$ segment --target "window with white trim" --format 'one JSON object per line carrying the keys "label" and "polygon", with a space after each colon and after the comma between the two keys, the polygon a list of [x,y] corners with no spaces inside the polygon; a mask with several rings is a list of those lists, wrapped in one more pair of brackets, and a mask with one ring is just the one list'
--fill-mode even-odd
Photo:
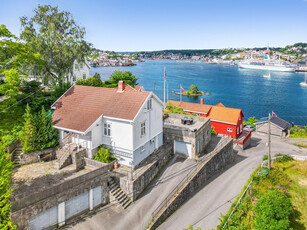
{"label": "window with white trim", "polygon": [[83,69],[83,64],[80,64],[80,69]]}
{"label": "window with white trim", "polygon": [[232,132],[233,131],[232,128],[227,128],[228,133],[229,132]]}
{"label": "window with white trim", "polygon": [[86,74],[83,74],[83,79],[86,79]]}
{"label": "window with white trim", "polygon": [[240,127],[240,132],[242,132],[243,124],[241,124]]}
{"label": "window with white trim", "polygon": [[239,115],[239,122],[241,119],[241,115]]}
{"label": "window with white trim", "polygon": [[144,136],[146,133],[146,126],[145,122],[142,122],[141,125],[141,136]]}
{"label": "window with white trim", "polygon": [[73,75],[73,80],[75,83],[76,79],[76,75]]}
{"label": "window with white trim", "polygon": [[104,123],[104,135],[106,136],[110,136],[111,134],[111,124],[109,123]]}
{"label": "window with white trim", "polygon": [[150,98],[147,102],[147,110],[151,110],[152,108],[152,99]]}
{"label": "window with white trim", "polygon": [[143,145],[141,148],[141,152],[144,152],[146,148],[146,145]]}
{"label": "window with white trim", "polygon": [[237,134],[239,134],[239,127],[237,127]]}
{"label": "window with white trim", "polygon": [[75,69],[78,69],[78,64],[75,64]]}

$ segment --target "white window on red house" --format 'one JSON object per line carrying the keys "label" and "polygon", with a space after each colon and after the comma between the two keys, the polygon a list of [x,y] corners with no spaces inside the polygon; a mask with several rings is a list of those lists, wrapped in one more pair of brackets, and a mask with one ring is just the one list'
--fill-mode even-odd
{"label": "white window on red house", "polygon": [[242,132],[242,129],[243,125],[241,123],[240,128],[240,132]]}
{"label": "white window on red house", "polygon": [[232,132],[233,131],[232,128],[227,128],[228,133],[229,132]]}
{"label": "white window on red house", "polygon": [[106,136],[110,136],[111,134],[111,124],[107,123],[105,123],[104,126],[104,135]]}
{"label": "white window on red house", "polygon": [[141,122],[141,136],[145,135],[146,134],[146,130],[145,123],[144,121],[142,124]]}
{"label": "white window on red house", "polygon": [[237,127],[237,134],[239,134],[239,127]]}

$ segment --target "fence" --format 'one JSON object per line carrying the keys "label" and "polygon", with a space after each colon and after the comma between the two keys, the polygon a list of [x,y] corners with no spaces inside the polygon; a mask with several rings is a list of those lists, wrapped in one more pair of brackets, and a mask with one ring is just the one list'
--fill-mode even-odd
{"label": "fence", "polygon": [[198,171],[203,165],[204,162],[208,160],[212,157],[219,151],[221,147],[223,147],[227,144],[230,139],[228,137],[224,137],[218,144],[214,150],[208,154],[202,157],[197,164],[195,169],[192,169],[183,179],[172,191],[161,203],[154,211],[152,214],[152,219],[156,219],[155,218],[162,210],[165,207],[172,201],[172,199],[186,183],[190,181],[190,180]]}

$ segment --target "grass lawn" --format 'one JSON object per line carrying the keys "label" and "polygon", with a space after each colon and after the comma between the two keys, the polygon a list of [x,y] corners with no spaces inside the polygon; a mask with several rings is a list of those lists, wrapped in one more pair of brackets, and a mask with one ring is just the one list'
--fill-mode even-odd
{"label": "grass lawn", "polygon": [[[262,169],[260,167],[254,172],[238,197],[229,210],[226,215],[222,215],[221,222],[217,229],[221,229],[226,220],[230,214],[238,200],[247,186],[247,185],[253,178],[253,182],[233,214],[229,220],[225,229],[259,229],[259,223],[257,228],[256,222],[262,214],[267,212],[265,208],[257,211],[257,204],[270,192],[276,190],[281,191],[285,196],[284,201],[275,205],[279,205],[290,200],[292,207],[290,206],[293,213],[288,218],[289,227],[282,229],[289,229],[290,227],[293,229],[307,229],[307,161],[289,161],[285,162],[278,162],[274,163],[268,175],[254,175]],[[278,229],[274,223],[272,226],[265,228],[268,229]]]}
{"label": "grass lawn", "polygon": [[290,199],[292,204],[294,207],[294,215],[291,219],[293,229],[307,229],[307,161],[294,161],[292,162],[287,162],[280,165],[283,167],[285,173],[288,175],[291,180],[291,185],[289,190],[291,197]]}

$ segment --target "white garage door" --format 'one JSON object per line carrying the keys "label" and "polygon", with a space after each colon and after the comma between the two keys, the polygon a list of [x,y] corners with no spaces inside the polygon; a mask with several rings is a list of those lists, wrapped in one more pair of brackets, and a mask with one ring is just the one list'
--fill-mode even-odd
{"label": "white garage door", "polygon": [[39,214],[32,217],[29,221],[29,230],[40,230],[57,224],[58,222],[58,207],[56,206],[46,210]]}
{"label": "white garage door", "polygon": [[174,143],[174,152],[177,153],[187,155],[189,157],[191,157],[192,153],[192,145],[189,143],[178,141],[175,140]]}
{"label": "white garage door", "polygon": [[101,204],[102,202],[102,186],[99,186],[93,189],[93,207],[95,207]]}
{"label": "white garage door", "polygon": [[65,218],[68,219],[73,216],[89,208],[89,193],[88,191],[76,197],[65,202]]}

